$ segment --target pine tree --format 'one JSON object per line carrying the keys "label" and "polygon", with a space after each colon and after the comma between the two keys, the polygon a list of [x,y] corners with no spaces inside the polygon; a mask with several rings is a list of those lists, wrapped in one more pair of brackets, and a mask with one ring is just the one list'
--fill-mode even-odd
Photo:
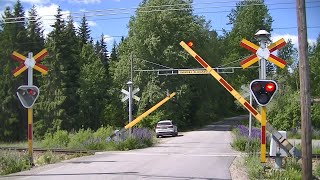
{"label": "pine tree", "polygon": [[79,54],[78,40],[71,16],[66,24],[61,18],[61,10],[59,7],[56,17],[56,21],[54,25],[54,29],[48,36],[47,44],[50,55],[51,58],[48,58],[49,68],[51,71],[49,72],[44,84],[45,88],[50,94],[45,98],[43,107],[47,108],[49,107],[54,109],[44,109],[48,112],[52,112],[51,114],[55,127],[60,127],[67,130],[78,129],[77,125],[78,105],[79,98],[76,93],[79,86],[78,82],[80,69]]}
{"label": "pine tree", "polygon": [[[33,55],[35,55],[43,49],[44,49],[44,39],[42,23],[40,20],[41,18],[39,17],[35,6],[32,6],[32,7],[28,12],[29,17],[27,23],[27,28],[28,46],[28,50],[29,52],[33,52]],[[34,78],[33,83],[36,85],[40,84],[38,82],[39,77],[40,78],[42,78],[40,73],[36,72],[35,74],[34,72]]]}
{"label": "pine tree", "polygon": [[[16,90],[19,86],[26,83],[27,72],[22,73],[19,77],[13,77],[12,73],[11,71],[17,67],[18,63],[14,62],[10,57],[10,56],[13,51],[17,51],[21,54],[26,55],[28,39],[26,34],[24,12],[23,8],[20,1],[17,1],[13,8],[12,13],[10,7],[7,7],[5,11],[4,10],[3,20],[1,24],[2,29],[1,34],[1,39],[0,46],[2,47],[0,61],[2,65],[1,78],[0,84],[2,89],[0,93],[1,103],[1,109],[0,116],[1,120],[1,125],[0,129],[4,128],[1,132],[0,139],[9,140],[19,140],[25,138],[27,134],[26,135],[27,114],[25,108],[23,108],[16,96]],[[17,129],[21,129],[21,131],[16,131]],[[25,81],[22,80],[25,76]]]}
{"label": "pine tree", "polygon": [[66,117],[66,113],[63,107],[63,103],[65,102],[67,97],[64,93],[64,87],[63,89],[64,82],[62,81],[63,77],[62,70],[62,66],[61,62],[63,61],[63,50],[66,46],[64,43],[65,40],[63,34],[65,27],[65,23],[63,19],[62,20],[61,8],[59,7],[55,16],[56,19],[54,25],[52,25],[53,31],[49,33],[47,38],[46,45],[47,49],[50,54],[50,56],[46,58],[47,59],[41,63],[49,68],[48,74],[44,78],[40,79],[41,81],[41,95],[38,99],[37,108],[35,108],[35,114],[36,120],[34,124],[34,129],[35,135],[41,136],[48,132],[52,132],[61,127],[63,122]]}
{"label": "pine tree", "polygon": [[108,99],[107,93],[108,83],[106,75],[106,70],[100,60],[99,56],[95,52],[93,45],[87,44],[83,46],[81,54],[81,59],[85,59],[86,63],[81,66],[81,69],[79,81],[80,87],[77,92],[80,98],[79,99],[80,114],[78,123],[81,127],[95,129],[99,128],[102,124],[107,125],[109,124],[104,121],[103,114],[103,110],[107,103],[107,97]]}
{"label": "pine tree", "polygon": [[80,53],[81,51],[78,45],[78,38],[77,38],[73,20],[71,16],[70,16],[64,31],[64,45],[67,45],[63,50],[63,56],[60,62],[63,68],[61,72],[62,72],[63,76],[62,77],[64,93],[66,97],[66,101],[64,102],[63,107],[66,112],[66,117],[64,125],[65,129],[70,129],[76,127],[77,129],[77,116],[79,113],[79,98],[76,92],[79,87],[79,78],[81,63],[84,61],[79,61],[80,57]]}
{"label": "pine tree", "polygon": [[110,61],[115,62],[118,60],[118,51],[117,53],[118,49],[117,51],[117,45],[115,41],[114,41],[110,56]]}
{"label": "pine tree", "polygon": [[108,71],[109,58],[108,55],[107,44],[106,44],[104,35],[103,33],[100,37],[100,40],[96,42],[95,47],[96,53],[99,54],[100,59],[102,63],[102,65],[103,63],[105,67]]}
{"label": "pine tree", "polygon": [[29,51],[32,52],[36,53],[40,51],[44,48],[44,40],[43,29],[42,24],[40,20],[41,18],[39,17],[35,6],[31,6],[33,7],[28,11],[29,16],[27,28],[28,37],[30,42],[29,46]]}
{"label": "pine tree", "polygon": [[78,36],[80,40],[80,45],[82,49],[82,46],[88,43],[90,43],[91,39],[90,34],[91,30],[89,28],[87,20],[85,14],[84,14],[81,20],[81,21],[78,31]]}

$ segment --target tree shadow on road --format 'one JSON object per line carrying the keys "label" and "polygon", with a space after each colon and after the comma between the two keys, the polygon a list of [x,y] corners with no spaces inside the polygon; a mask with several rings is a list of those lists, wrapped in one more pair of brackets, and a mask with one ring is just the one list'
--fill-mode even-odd
{"label": "tree shadow on road", "polygon": [[222,120],[211,124],[204,127],[200,129],[197,130],[199,131],[231,131],[233,127],[234,127],[240,124],[243,124],[243,122],[248,120],[248,116],[247,115],[243,115],[241,116],[234,117],[228,118],[226,118]]}

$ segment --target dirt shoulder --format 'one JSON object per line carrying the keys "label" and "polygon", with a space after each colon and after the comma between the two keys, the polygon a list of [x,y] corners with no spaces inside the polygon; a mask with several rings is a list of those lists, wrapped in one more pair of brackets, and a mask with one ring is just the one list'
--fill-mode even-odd
{"label": "dirt shoulder", "polygon": [[230,167],[231,168],[229,168],[232,180],[247,180],[249,179],[247,174],[246,169],[244,165],[244,158],[240,156],[241,157],[236,157]]}

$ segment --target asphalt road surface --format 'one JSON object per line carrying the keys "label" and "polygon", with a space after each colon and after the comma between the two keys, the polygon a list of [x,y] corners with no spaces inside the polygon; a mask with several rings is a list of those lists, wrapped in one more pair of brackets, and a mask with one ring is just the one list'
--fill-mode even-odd
{"label": "asphalt road surface", "polygon": [[215,179],[220,180],[231,179],[229,168],[235,157],[241,154],[231,149],[230,143],[231,139],[230,124],[235,124],[238,118],[229,118],[226,121],[210,125],[200,130],[182,133],[177,137],[159,138],[160,143],[153,147],[143,149],[120,152],[99,152],[94,155],[70,160],[55,164],[34,168],[31,170],[5,176],[2,176],[0,179],[48,180],[54,180],[58,179],[65,180],[110,180],[116,180],[121,179],[125,180],[138,179],[144,179],[161,180],[165,179],[188,180],[200,180]]}

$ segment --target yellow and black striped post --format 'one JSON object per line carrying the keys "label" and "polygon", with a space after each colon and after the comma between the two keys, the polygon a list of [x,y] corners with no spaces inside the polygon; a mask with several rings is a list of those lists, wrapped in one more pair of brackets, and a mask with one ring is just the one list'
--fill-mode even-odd
{"label": "yellow and black striped post", "polygon": [[265,106],[261,106],[261,153],[260,157],[261,163],[266,163],[266,108]]}
{"label": "yellow and black striped post", "polygon": [[26,109],[28,110],[28,142],[29,158],[30,162],[33,166],[34,162],[33,164],[33,109],[31,108]]}

